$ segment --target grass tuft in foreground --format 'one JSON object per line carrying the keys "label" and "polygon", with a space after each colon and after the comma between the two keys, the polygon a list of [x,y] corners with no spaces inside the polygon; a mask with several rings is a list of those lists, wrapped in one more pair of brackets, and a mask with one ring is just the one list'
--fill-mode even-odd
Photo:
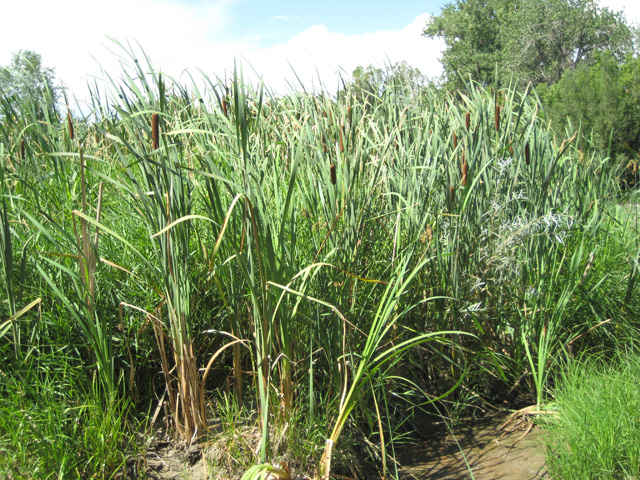
{"label": "grass tuft in foreground", "polygon": [[548,431],[547,450],[547,464],[551,477],[555,479],[640,479],[640,382],[640,353],[620,355],[613,363],[604,358],[578,363],[570,367],[559,383],[556,392],[557,415],[543,418],[543,426]]}

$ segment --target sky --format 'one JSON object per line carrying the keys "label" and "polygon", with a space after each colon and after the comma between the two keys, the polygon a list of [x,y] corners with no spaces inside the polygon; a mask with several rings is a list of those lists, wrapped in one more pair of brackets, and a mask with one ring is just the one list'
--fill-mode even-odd
{"label": "sky", "polygon": [[[6,20],[0,32],[0,65],[9,65],[14,51],[29,49],[41,54],[44,66],[55,68],[56,76],[80,102],[87,96],[87,82],[102,81],[106,74],[117,76],[122,72],[117,59],[124,54],[123,48],[132,48],[138,57],[143,50],[155,68],[183,83],[190,83],[189,74],[197,77],[201,71],[212,77],[221,77],[233,70],[234,62],[241,62],[246,76],[254,78],[262,77],[265,84],[278,93],[287,93],[293,84],[298,89],[301,81],[308,89],[324,87],[331,91],[337,89],[340,75],[347,78],[358,65],[382,66],[404,60],[430,78],[437,79],[443,71],[439,61],[444,45],[443,40],[423,37],[422,32],[432,15],[438,15],[447,0],[360,0],[356,1],[342,0],[72,0],[0,0],[0,10]],[[626,13],[628,20],[638,23],[640,19],[640,3],[636,0],[603,0],[601,4]]]}

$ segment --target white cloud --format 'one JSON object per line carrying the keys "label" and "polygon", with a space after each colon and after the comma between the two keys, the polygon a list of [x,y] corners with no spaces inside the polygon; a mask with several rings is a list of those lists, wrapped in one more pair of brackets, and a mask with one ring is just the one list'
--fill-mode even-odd
{"label": "white cloud", "polygon": [[425,74],[434,78],[441,74],[442,69],[439,59],[444,46],[443,41],[424,38],[421,34],[430,16],[425,14],[418,17],[410,25],[403,29],[369,33],[361,35],[346,35],[331,31],[324,25],[313,26],[295,36],[289,42],[265,49],[261,49],[246,45],[238,50],[255,71],[263,75],[265,84],[279,91],[285,91],[287,79],[293,84],[297,84],[296,74],[307,87],[313,86],[318,87],[320,83],[330,90],[337,88],[340,74],[348,76],[359,65],[367,65],[372,64],[380,67],[403,60],[418,68]]}
{"label": "white cloud", "polygon": [[108,2],[91,0],[26,0],[19,2],[3,2],[2,16],[14,22],[4,22],[0,34],[0,66],[10,63],[12,52],[22,49],[31,49],[41,54],[45,65],[54,67],[58,78],[65,82],[78,95],[86,90],[86,79],[90,75],[99,73],[98,62],[112,74],[117,76],[117,58],[106,49],[118,49],[106,36],[115,38],[126,45],[128,38],[134,46],[139,41],[145,51],[156,64],[177,71],[187,64],[196,64],[200,55],[205,55],[206,49],[216,31],[223,30],[229,19],[229,8],[234,0],[221,0],[190,8],[165,0],[112,0]]}
{"label": "white cloud", "polygon": [[[362,35],[346,35],[331,31],[324,25],[314,26],[298,34],[285,43],[265,48],[256,41],[241,43],[222,40],[231,22],[233,0],[218,0],[211,2],[197,2],[190,7],[178,2],[166,0],[111,0],[107,2],[92,0],[25,0],[5,3],[2,16],[16,20],[4,23],[0,33],[0,65],[9,64],[12,50],[31,49],[41,54],[45,65],[54,67],[58,76],[80,100],[87,97],[86,82],[94,75],[101,77],[100,66],[113,77],[118,78],[121,70],[117,57],[107,49],[123,54],[106,36],[113,37],[125,45],[129,42],[139,54],[138,43],[152,61],[155,68],[175,77],[180,77],[186,69],[197,76],[197,68],[212,76],[222,76],[233,69],[235,59],[245,60],[244,74],[251,77],[251,68],[263,77],[266,85],[279,92],[287,91],[287,80],[298,85],[292,68],[308,87],[322,83],[330,90],[337,89],[339,72],[349,75],[356,66],[372,64],[378,66],[404,60],[433,78],[441,73],[439,58],[443,43],[422,37],[421,32],[430,17],[422,15],[404,29],[369,33]],[[180,81],[189,82],[188,77],[182,77]]]}

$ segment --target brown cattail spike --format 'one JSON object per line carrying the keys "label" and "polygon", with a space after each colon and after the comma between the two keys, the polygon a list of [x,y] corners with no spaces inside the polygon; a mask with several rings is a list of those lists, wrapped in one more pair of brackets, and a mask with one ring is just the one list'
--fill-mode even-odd
{"label": "brown cattail spike", "polygon": [[158,149],[159,145],[159,116],[156,112],[152,116],[152,147],[154,150]]}
{"label": "brown cattail spike", "polygon": [[457,147],[458,142],[457,141],[457,136],[455,132],[453,134],[453,148],[456,149]]}
{"label": "brown cattail spike", "polygon": [[222,107],[224,115],[228,118],[228,109],[227,102],[226,98],[223,98],[222,101]]}
{"label": "brown cattail spike", "polygon": [[344,152],[343,136],[344,126],[343,124],[341,128],[339,131],[339,141],[340,151],[341,153]]}
{"label": "brown cattail spike", "polygon": [[499,131],[500,125],[500,106],[496,104],[495,111],[495,130],[498,131]]}
{"label": "brown cattail spike", "polygon": [[454,202],[455,200],[455,190],[453,186],[451,186],[450,189],[451,202]]}
{"label": "brown cattail spike", "polygon": [[467,131],[470,129],[470,112],[467,112],[465,118],[465,123]]}
{"label": "brown cattail spike", "polygon": [[462,162],[461,166],[462,180],[462,185],[466,187],[467,180],[468,164],[466,160],[465,150],[462,153]]}
{"label": "brown cattail spike", "polygon": [[69,136],[72,141],[74,138],[74,129],[73,125],[72,118],[70,111],[68,111],[67,119],[68,125]]}
{"label": "brown cattail spike", "polygon": [[337,181],[336,165],[332,164],[330,166],[330,176],[332,185],[336,185]]}
{"label": "brown cattail spike", "polygon": [[528,141],[525,146],[525,162],[527,166],[530,165],[530,149]]}
{"label": "brown cattail spike", "polygon": [[347,110],[347,115],[349,123],[350,125],[352,121],[352,108],[350,105]]}
{"label": "brown cattail spike", "polygon": [[509,146],[509,150],[512,157],[514,156],[514,152],[513,147],[510,141]]}
{"label": "brown cattail spike", "polygon": [[20,152],[21,160],[25,160],[25,155],[26,157],[25,150],[25,143],[24,139],[21,139],[20,144]]}

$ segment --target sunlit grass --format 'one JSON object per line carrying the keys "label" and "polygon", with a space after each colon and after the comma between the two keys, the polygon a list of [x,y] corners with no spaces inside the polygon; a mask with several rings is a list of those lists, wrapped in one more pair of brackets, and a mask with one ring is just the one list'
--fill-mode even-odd
{"label": "sunlit grass", "polygon": [[546,441],[548,469],[553,478],[562,479],[582,478],[587,479],[630,479],[638,477],[640,469],[640,387],[637,380],[640,373],[640,361],[636,351],[628,355],[620,355],[613,359],[598,358],[571,365],[567,373],[562,376],[555,390],[554,415],[545,417],[542,426],[547,433]]}

